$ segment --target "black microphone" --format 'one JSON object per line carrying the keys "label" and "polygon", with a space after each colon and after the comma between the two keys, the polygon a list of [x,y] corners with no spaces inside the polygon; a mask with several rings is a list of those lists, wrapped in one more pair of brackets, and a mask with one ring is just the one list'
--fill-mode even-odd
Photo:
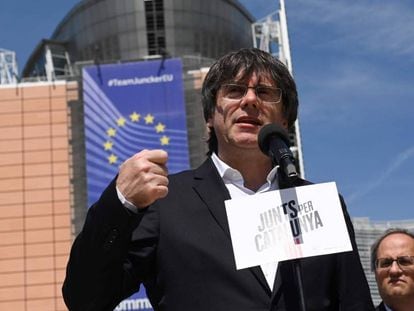
{"label": "black microphone", "polygon": [[289,148],[289,140],[287,132],[279,126],[273,123],[265,125],[259,132],[258,137],[258,143],[260,148],[263,153],[267,155],[272,159],[273,163],[279,165],[282,171],[288,179],[296,179],[298,176],[294,162],[295,161],[292,153]]}

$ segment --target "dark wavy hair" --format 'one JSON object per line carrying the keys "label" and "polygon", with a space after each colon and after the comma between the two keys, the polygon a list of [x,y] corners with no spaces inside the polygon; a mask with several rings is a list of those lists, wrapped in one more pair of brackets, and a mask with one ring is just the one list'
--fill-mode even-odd
{"label": "dark wavy hair", "polygon": [[[268,53],[256,48],[246,48],[231,52],[223,56],[212,65],[204,80],[202,88],[202,101],[204,117],[206,121],[213,116],[216,105],[216,99],[217,93],[223,84],[234,81],[236,77],[240,81],[244,81],[250,78],[253,73],[259,76],[264,76],[273,80],[273,83],[282,90],[282,101],[284,117],[287,119],[289,127],[293,125],[297,117],[298,103],[298,96],[295,82],[286,66],[279,60]],[[209,128],[208,147],[208,156],[214,152],[218,153],[218,147],[217,138],[213,128]]]}

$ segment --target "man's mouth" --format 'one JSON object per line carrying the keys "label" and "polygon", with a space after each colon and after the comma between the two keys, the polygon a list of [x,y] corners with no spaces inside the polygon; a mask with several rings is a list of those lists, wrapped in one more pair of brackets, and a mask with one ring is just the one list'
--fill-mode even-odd
{"label": "man's mouth", "polygon": [[236,123],[240,123],[249,124],[257,126],[261,126],[262,124],[262,122],[258,119],[253,117],[243,116],[244,117],[239,117],[236,121]]}
{"label": "man's mouth", "polygon": [[403,280],[399,278],[397,279],[392,279],[388,282],[391,284],[396,285],[401,283],[405,283],[404,280]]}

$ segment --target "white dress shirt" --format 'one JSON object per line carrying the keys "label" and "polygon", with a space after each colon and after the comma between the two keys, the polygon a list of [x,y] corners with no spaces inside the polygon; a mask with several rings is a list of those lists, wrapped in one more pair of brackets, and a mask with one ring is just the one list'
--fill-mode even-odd
{"label": "white dress shirt", "polygon": [[[265,192],[278,189],[278,185],[276,175],[277,171],[277,167],[274,167],[268,174],[266,179],[267,181],[255,192],[245,187],[243,178],[240,172],[224,163],[214,152],[211,157],[225,185],[229,191],[231,198],[238,198],[243,196],[252,195],[259,193]],[[277,268],[279,262],[270,262],[272,263],[262,264],[261,267],[267,282],[272,291]]]}

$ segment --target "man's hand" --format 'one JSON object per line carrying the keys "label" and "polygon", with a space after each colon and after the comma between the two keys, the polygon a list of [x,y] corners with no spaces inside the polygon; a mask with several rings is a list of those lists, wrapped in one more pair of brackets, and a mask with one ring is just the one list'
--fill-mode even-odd
{"label": "man's hand", "polygon": [[137,153],[122,164],[117,178],[116,185],[118,189],[128,201],[132,203],[139,209],[145,208],[158,199],[165,197],[168,192],[168,172],[166,165],[168,158],[168,154],[163,150],[142,150],[141,152]]}

